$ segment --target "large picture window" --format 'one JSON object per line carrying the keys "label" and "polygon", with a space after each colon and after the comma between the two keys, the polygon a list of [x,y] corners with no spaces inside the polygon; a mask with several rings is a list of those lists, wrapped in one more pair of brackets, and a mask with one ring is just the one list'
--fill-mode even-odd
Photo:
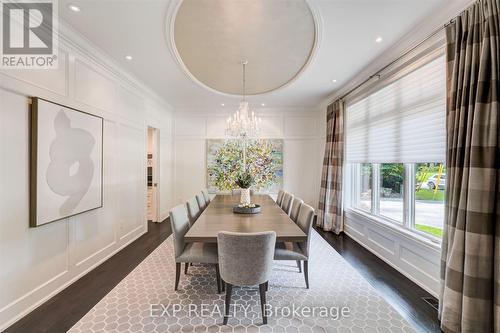
{"label": "large picture window", "polygon": [[346,120],[346,160],[352,171],[351,184],[347,189],[353,191],[351,208],[398,225],[426,236],[437,239],[442,237],[446,180],[445,154],[445,62],[442,56],[431,59],[400,75],[396,73],[391,81],[381,83],[380,89],[351,104],[347,103]]}

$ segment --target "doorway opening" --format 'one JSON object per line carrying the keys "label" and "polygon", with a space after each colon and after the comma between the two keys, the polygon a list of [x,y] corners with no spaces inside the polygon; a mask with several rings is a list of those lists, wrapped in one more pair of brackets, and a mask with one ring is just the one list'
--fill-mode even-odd
{"label": "doorway opening", "polygon": [[147,134],[147,216],[148,222],[159,222],[159,190],[158,186],[159,180],[159,130],[152,127],[148,127]]}

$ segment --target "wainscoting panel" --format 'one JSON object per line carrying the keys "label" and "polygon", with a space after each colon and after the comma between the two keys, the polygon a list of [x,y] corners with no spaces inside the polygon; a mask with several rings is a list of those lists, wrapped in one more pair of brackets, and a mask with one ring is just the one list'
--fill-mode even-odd
{"label": "wainscoting panel", "polygon": [[402,230],[375,220],[351,210],[345,211],[345,232],[352,238],[427,291],[436,297],[439,295],[439,277],[440,249],[438,245],[422,237],[418,238],[413,237],[408,231]]}

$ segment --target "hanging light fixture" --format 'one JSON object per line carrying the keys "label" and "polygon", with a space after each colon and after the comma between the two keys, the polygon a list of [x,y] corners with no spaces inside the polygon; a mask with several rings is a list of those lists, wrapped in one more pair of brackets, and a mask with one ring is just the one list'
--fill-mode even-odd
{"label": "hanging light fixture", "polygon": [[249,105],[246,99],[246,66],[249,62],[245,60],[241,62],[242,66],[243,82],[243,90],[242,99],[240,102],[239,107],[235,114],[227,119],[226,130],[226,135],[243,139],[255,137],[259,134],[260,128],[261,118],[256,117],[254,112],[249,109]]}

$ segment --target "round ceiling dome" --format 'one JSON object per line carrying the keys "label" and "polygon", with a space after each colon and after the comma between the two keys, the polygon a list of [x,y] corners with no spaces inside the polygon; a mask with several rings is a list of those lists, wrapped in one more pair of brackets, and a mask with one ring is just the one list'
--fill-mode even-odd
{"label": "round ceiling dome", "polygon": [[246,91],[249,95],[269,92],[285,85],[296,77],[307,63],[315,46],[316,34],[313,14],[305,0],[282,0],[278,1],[260,0],[183,0],[178,8],[173,26],[174,44],[181,61],[192,77],[206,86],[223,93],[238,95],[242,93],[242,60],[247,60],[246,73]]}

